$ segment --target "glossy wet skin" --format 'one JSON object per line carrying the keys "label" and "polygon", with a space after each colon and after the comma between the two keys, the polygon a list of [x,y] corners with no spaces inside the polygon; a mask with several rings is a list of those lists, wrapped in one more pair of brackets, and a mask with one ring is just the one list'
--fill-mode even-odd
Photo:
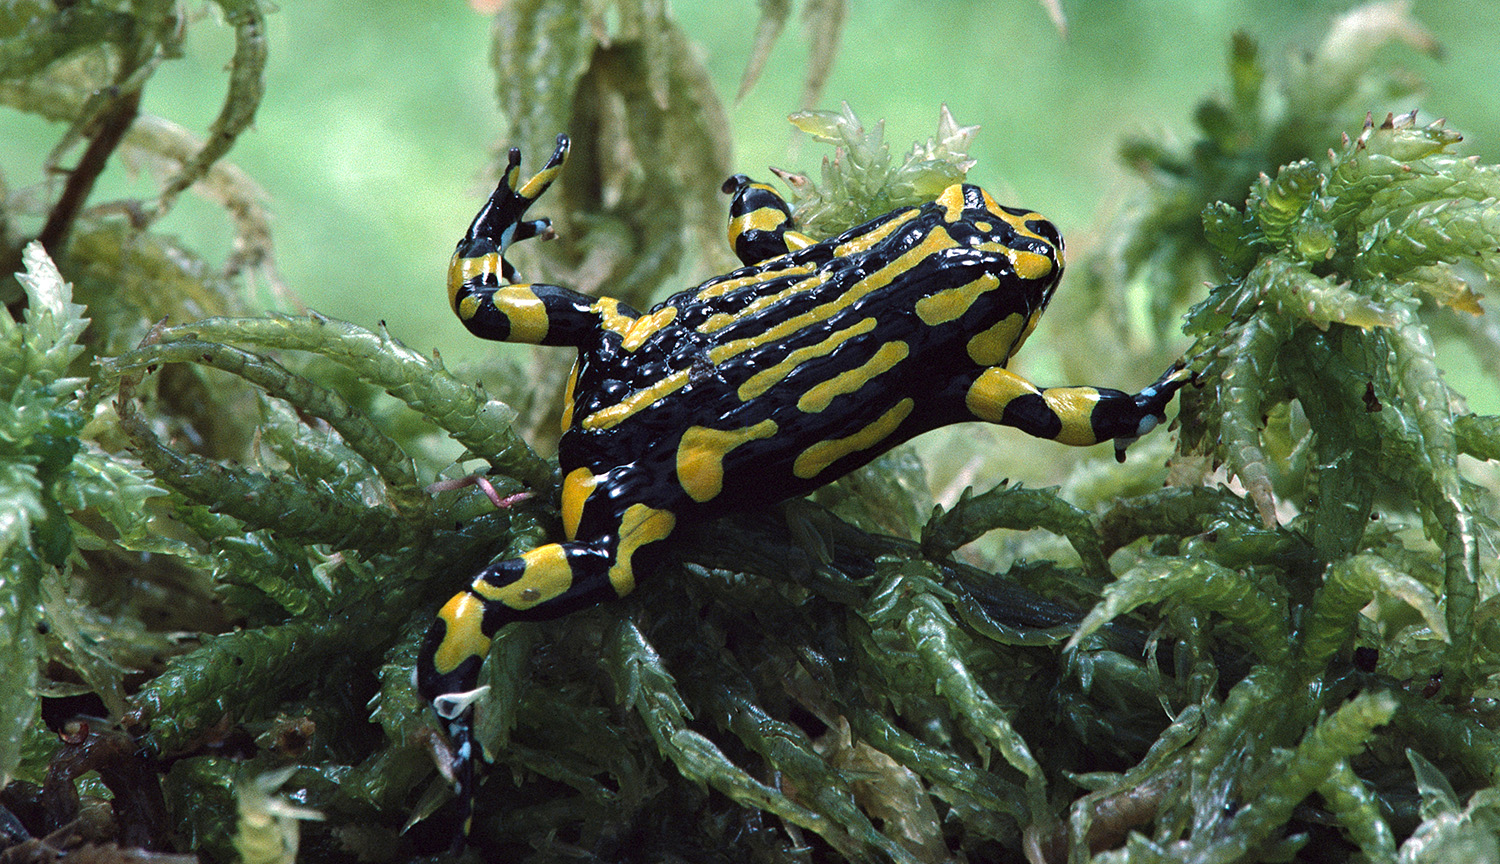
{"label": "glossy wet skin", "polygon": [[509,621],[551,617],[630,591],[679,523],[778,501],[824,485],[919,433],[956,422],[986,420],[1075,446],[1117,438],[1117,449],[1152,428],[1187,375],[1177,366],[1139,394],[1094,387],[1038,388],[1004,367],[1034,329],[1062,274],[1063,243],[1055,227],[1035,212],[998,205],[977,186],[953,184],[931,203],[894,211],[823,242],[794,232],[789,209],[773,189],[738,175],[730,180],[730,243],[747,266],[675,295],[643,314],[607,297],[593,298],[553,285],[519,283],[503,254],[510,243],[549,232],[547,222],[520,219],[562,169],[568,142],[560,135],[558,149],[538,174],[521,184],[516,150],[502,182],[455,251],[449,277],[449,302],[470,330],[484,338],[576,347],[579,356],[566,392],[559,454],[564,541],[486,567],[442,609],[423,646],[417,669],[420,692],[433,702],[460,754],[458,784],[461,801],[472,793],[471,692],[493,635]]}

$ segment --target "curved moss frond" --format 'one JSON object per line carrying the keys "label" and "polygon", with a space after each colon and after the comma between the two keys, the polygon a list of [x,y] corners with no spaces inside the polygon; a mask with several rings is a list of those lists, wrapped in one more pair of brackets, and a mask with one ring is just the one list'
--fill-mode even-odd
{"label": "curved moss frond", "polygon": [[[1391,63],[1398,53],[1380,50],[1394,43],[1434,55],[1439,47],[1404,3],[1366,3],[1335,19],[1319,46],[1301,53],[1280,76],[1274,76],[1254,38],[1242,31],[1234,35],[1227,59],[1228,93],[1200,102],[1194,118],[1198,137],[1189,148],[1142,139],[1126,141],[1119,157],[1149,183],[1153,193],[1116,222],[1104,256],[1091,264],[1089,285],[1122,326],[1145,325],[1143,337],[1154,344],[1175,326],[1175,315],[1195,294],[1204,279],[1217,279],[1224,265],[1240,277],[1256,259],[1240,246],[1223,266],[1204,241],[1224,252],[1212,226],[1200,215],[1220,201],[1236,201],[1253,185],[1252,199],[1258,201],[1252,221],[1258,230],[1316,256],[1330,246],[1339,221],[1321,210],[1301,207],[1315,182],[1309,160],[1337,145],[1350,117],[1365,113],[1372,93],[1384,102],[1413,88],[1406,73]],[[1145,321],[1129,314],[1126,304],[1138,302],[1148,311]],[[1266,92],[1274,86],[1281,94],[1279,99]]]}
{"label": "curved moss frond", "polygon": [[[1217,417],[1201,414],[1188,428],[1188,440],[1215,441],[1207,448],[1241,479],[1269,525],[1279,518],[1273,489],[1289,490],[1320,558],[1333,563],[1357,551],[1376,500],[1384,496],[1420,512],[1444,561],[1450,673],[1466,679],[1472,668],[1472,603],[1483,576],[1478,551],[1490,530],[1459,470],[1454,406],[1463,402],[1441,376],[1427,323],[1416,311],[1423,295],[1460,303],[1443,276],[1465,262],[1490,276],[1500,223],[1492,224],[1500,171],[1451,154],[1456,137],[1440,122],[1421,127],[1407,114],[1366,128],[1322,163],[1303,162],[1256,186],[1240,214],[1219,204],[1205,218],[1227,260],[1257,262],[1218,287],[1189,315],[1189,332],[1197,335],[1205,371],[1224,411]],[[1267,456],[1265,418],[1279,404],[1296,404],[1307,421],[1311,464],[1303,467]]]}
{"label": "curved moss frond", "polygon": [[1199,610],[1215,612],[1231,620],[1244,643],[1265,662],[1274,666],[1284,664],[1290,651],[1286,601],[1268,592],[1248,575],[1229,570],[1207,561],[1163,560],[1143,563],[1121,575],[1105,589],[1103,599],[1081,623],[1066,648],[1073,649],[1111,620],[1143,604],[1166,601]]}

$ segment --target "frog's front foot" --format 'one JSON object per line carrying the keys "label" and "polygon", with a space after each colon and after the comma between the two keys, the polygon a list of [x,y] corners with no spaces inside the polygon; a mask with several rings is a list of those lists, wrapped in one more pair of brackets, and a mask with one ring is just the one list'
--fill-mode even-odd
{"label": "frog's front foot", "polygon": [[1179,359],[1154,383],[1145,388],[1133,397],[1135,402],[1139,418],[1134,434],[1114,437],[1116,461],[1124,463],[1126,451],[1132,443],[1166,421],[1166,407],[1181,388],[1195,380],[1196,374],[1189,369],[1184,361]]}

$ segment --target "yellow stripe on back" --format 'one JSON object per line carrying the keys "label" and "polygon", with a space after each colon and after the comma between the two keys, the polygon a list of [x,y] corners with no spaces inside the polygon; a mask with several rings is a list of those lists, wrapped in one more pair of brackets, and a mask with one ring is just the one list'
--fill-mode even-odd
{"label": "yellow stripe on back", "polygon": [[656,312],[641,317],[635,320],[622,340],[622,348],[627,351],[633,351],[640,347],[649,337],[673,321],[677,315],[678,309],[674,306],[666,306]]}
{"label": "yellow stripe on back", "polygon": [[618,299],[610,297],[600,297],[589,307],[600,316],[600,322],[603,329],[623,337],[627,335],[635,320],[619,311],[621,303]]}
{"label": "yellow stripe on back", "polygon": [[[827,320],[848,308],[866,296],[887,286],[922,260],[942,250],[958,246],[944,228],[938,227],[928,233],[921,242],[878,270],[857,281],[837,298],[780,322],[753,336],[729,341],[708,350],[708,360],[717,365],[748,351],[779,342],[793,334]],[[581,425],[585,430],[594,431],[611,428],[687,385],[692,370],[683,369],[664,377],[649,387],[634,392],[613,405],[601,409],[583,418]],[[803,280],[776,296],[807,288],[825,278],[824,274],[817,274],[813,279]],[[609,298],[602,298],[595,305],[605,320],[605,328],[613,330],[608,313],[603,308]],[[750,314],[772,298],[760,298],[739,314]],[[617,332],[628,333],[628,326],[622,325]],[[720,285],[700,292],[700,298]],[[631,320],[617,315],[623,322]]]}
{"label": "yellow stripe on back", "polygon": [[864,384],[894,367],[909,355],[909,345],[903,341],[886,342],[867,362],[856,368],[845,371],[806,390],[799,399],[797,406],[802,412],[815,413],[825,410],[836,396],[858,391]]}
{"label": "yellow stripe on back", "polygon": [[851,338],[874,330],[877,325],[876,319],[867,317],[853,325],[832,333],[818,343],[791,351],[782,361],[753,375],[739,387],[737,394],[741,401],[747,402],[761,395],[781,381],[803,363],[826,355]]}
{"label": "yellow stripe on back", "polygon": [[601,409],[583,418],[581,426],[586,430],[595,431],[614,427],[639,411],[680,389],[688,383],[691,370],[685,369],[666,376],[650,387],[636,391],[616,404]]}
{"label": "yellow stripe on back", "polygon": [[773,294],[759,297],[741,309],[731,313],[714,313],[697,326],[698,332],[706,334],[714,333],[744,318],[751,317],[774,304],[822,285],[831,277],[828,272],[819,272],[808,278],[800,280]]}
{"label": "yellow stripe on back", "polygon": [[754,336],[728,342],[709,350],[710,359],[717,364],[750,350],[781,341],[792,334],[831,318],[866,296],[889,285],[895,278],[907,272],[919,261],[937,252],[957,245],[943,228],[935,228],[920,243],[877,271],[858,281],[837,298],[801,314],[787,319]]}
{"label": "yellow stripe on back", "polygon": [[703,301],[715,298],[745,287],[762,283],[770,278],[806,274],[814,271],[814,264],[802,264],[775,270],[757,270],[746,275],[713,283],[699,291],[694,297],[694,301]]}
{"label": "yellow stripe on back", "polygon": [[919,211],[915,209],[911,209],[873,229],[865,234],[852,238],[835,248],[833,254],[835,258],[842,258],[856,253],[865,251],[877,244],[896,231],[899,227],[917,216]]}
{"label": "yellow stripe on back", "polygon": [[915,402],[910,398],[904,398],[879,418],[853,434],[840,438],[821,441],[804,450],[794,462],[793,473],[799,478],[810,479],[816,476],[837,460],[853,453],[868,450],[878,445],[895,431],[912,410]]}

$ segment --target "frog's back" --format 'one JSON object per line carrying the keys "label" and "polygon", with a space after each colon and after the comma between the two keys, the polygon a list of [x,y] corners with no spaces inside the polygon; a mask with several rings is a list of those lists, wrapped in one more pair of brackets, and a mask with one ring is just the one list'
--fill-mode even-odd
{"label": "frog's back", "polygon": [[[928,429],[965,419],[964,392],[983,368],[1006,362],[1043,309],[1060,272],[1060,241],[1048,222],[1026,211],[995,213],[978,187],[954,187],[964,198],[899,210],[826,241],[728,274],[670,298],[647,312],[606,365],[581,360],[572,423],[561,447],[564,464],[602,469],[625,464],[674,478],[658,489],[659,506],[723,505],[776,500],[821,486],[892,446]],[[662,454],[658,464],[638,464],[649,454]]]}

